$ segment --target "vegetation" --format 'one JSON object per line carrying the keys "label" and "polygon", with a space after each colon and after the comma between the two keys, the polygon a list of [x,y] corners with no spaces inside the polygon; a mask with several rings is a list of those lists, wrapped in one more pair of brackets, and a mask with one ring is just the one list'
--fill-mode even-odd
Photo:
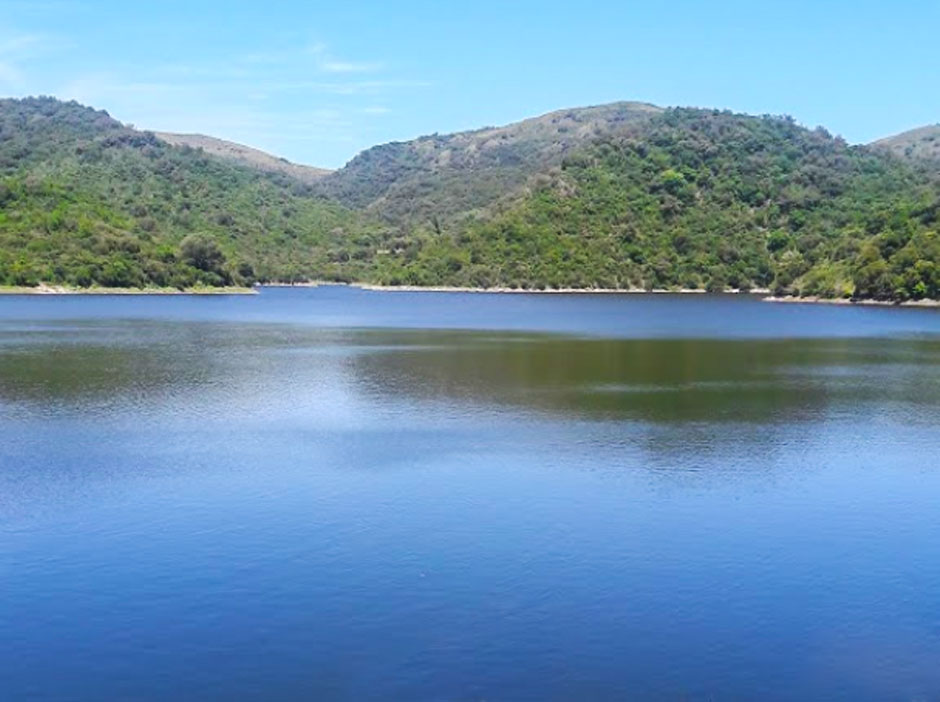
{"label": "vegetation", "polygon": [[598,137],[644,123],[661,113],[662,109],[645,103],[619,102],[613,104],[555,112],[506,126],[445,135],[436,134],[405,142],[395,142],[371,148],[358,155],[345,167],[318,182],[318,191],[349,206],[374,213],[384,221],[405,226],[417,220],[444,220],[456,215],[486,207],[505,194],[522,187],[530,176],[560,163],[568,153],[589,144]]}
{"label": "vegetation", "polygon": [[754,117],[704,110],[659,108],[631,103],[555,113],[504,128],[433,137],[370,149],[338,172],[305,183],[284,173],[263,171],[127,128],[101,112],[48,98],[0,101],[0,284],[140,287],[249,284],[253,281],[323,279],[393,284],[542,288],[692,288],[713,290],[766,288],[785,294],[901,300],[940,297],[940,171],[930,159],[905,159],[882,147],[854,147],[820,129],[806,130],[788,118]]}
{"label": "vegetation", "polygon": [[148,133],[126,128],[103,112],[48,98],[0,101],[0,284],[32,286],[40,282],[77,286],[140,287],[147,286],[246,285],[258,280],[288,280],[308,275],[312,264],[327,268],[331,240],[345,240],[345,231],[357,221],[351,211],[310,193],[308,186],[284,175],[260,172],[186,147],[174,147]]}
{"label": "vegetation", "polygon": [[755,118],[726,113],[679,109],[669,111],[630,134],[604,138],[565,159],[562,168],[535,179],[530,194],[488,218],[471,220],[442,237],[429,229],[379,269],[383,282],[428,285],[448,283],[480,286],[728,289],[770,288],[781,294],[904,300],[940,296],[940,241],[937,234],[938,188],[899,160],[844,143],[823,130],[807,131],[786,118]]}

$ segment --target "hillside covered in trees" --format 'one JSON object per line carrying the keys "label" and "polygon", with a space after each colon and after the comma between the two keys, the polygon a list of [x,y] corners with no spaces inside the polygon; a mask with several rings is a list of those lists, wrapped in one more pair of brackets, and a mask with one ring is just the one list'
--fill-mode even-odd
{"label": "hillside covered in trees", "polygon": [[565,159],[562,166],[533,180],[527,194],[488,217],[471,220],[442,236],[429,230],[386,270],[384,281],[422,285],[448,282],[479,286],[650,288],[771,288],[777,292],[828,297],[856,296],[883,299],[934,297],[938,295],[938,209],[940,205],[937,184],[901,161],[862,147],[851,147],[822,130],[809,131],[786,119],[753,117],[697,110],[672,109],[631,133],[603,138]]}
{"label": "hillside covered in trees", "polygon": [[0,284],[30,286],[41,283],[127,287],[160,286],[185,288],[197,285],[222,286],[301,275],[328,255],[330,237],[346,239],[347,226],[356,218],[342,206],[313,195],[306,184],[282,174],[260,171],[186,147],[173,146],[151,134],[129,129],[102,112],[48,98],[0,101]]}
{"label": "hillside covered in trees", "polygon": [[560,164],[567,155],[603,136],[618,133],[634,125],[642,124],[662,112],[661,108],[644,103],[619,102],[607,105],[558,111],[502,127],[492,127],[452,134],[436,134],[405,142],[395,142],[370,148],[354,158],[343,168],[330,174],[318,183],[318,191],[349,206],[373,213],[384,221],[400,224],[423,220],[436,221],[484,208],[506,193],[516,191],[534,174]]}
{"label": "hillside covered in trees", "polygon": [[940,297],[940,171],[930,159],[911,159],[883,146],[851,146],[821,129],[807,130],[787,118],[746,116],[710,110],[658,108],[636,102],[564,111],[508,126],[371,148],[338,171],[313,181],[255,168],[125,127],[102,112],[48,98],[0,101],[0,285],[34,285],[38,282],[132,287],[248,284],[257,281],[324,279],[390,284],[534,288],[769,288],[778,293],[899,300]]}

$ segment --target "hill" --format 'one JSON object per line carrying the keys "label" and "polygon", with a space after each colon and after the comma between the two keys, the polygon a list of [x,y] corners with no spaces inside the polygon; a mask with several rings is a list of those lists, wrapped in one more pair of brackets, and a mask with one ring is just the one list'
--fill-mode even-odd
{"label": "hill", "polygon": [[919,159],[940,161],[940,124],[935,124],[918,128],[876,141],[873,146],[886,149],[899,156],[909,159]]}
{"label": "hill", "polygon": [[246,284],[255,281],[323,279],[391,284],[531,288],[770,288],[782,294],[885,299],[940,298],[940,170],[899,156],[883,146],[853,146],[821,129],[807,130],[788,118],[629,103],[562,111],[503,127],[429,137],[367,149],[344,168],[313,182],[188,145],[173,145],[151,133],[130,129],[103,112],[49,98],[0,101],[0,285],[33,285],[40,283],[133,287]]}
{"label": "hill", "polygon": [[343,235],[358,219],[343,207],[313,195],[306,184],[285,174],[269,173],[185,147],[172,146],[151,133],[131,130],[101,111],[46,97],[0,101],[0,285],[34,285],[38,283],[132,287],[248,284],[257,279],[288,279],[309,272],[314,265],[327,266],[331,240]]}
{"label": "hill", "polygon": [[532,175],[560,164],[566,155],[597,138],[623,130],[661,113],[662,109],[645,103],[621,102],[607,105],[558,111],[503,127],[494,127],[445,135],[436,134],[405,142],[395,142],[371,148],[358,155],[344,167],[324,178],[318,185],[318,191],[349,206],[375,213],[388,222],[399,224],[436,220],[486,207],[506,194],[522,187]]}
{"label": "hill", "polygon": [[285,174],[306,183],[315,182],[331,172],[330,170],[292,163],[286,160],[257,149],[225,140],[198,134],[179,134],[164,132],[154,132],[156,137],[174,146],[184,146],[203,151],[208,154],[224,158],[265,171]]}
{"label": "hill", "polygon": [[487,215],[443,229],[427,228],[401,249],[392,251],[376,268],[381,280],[390,284],[602,288],[771,288],[780,294],[897,299],[940,296],[940,241],[937,236],[940,189],[901,160],[866,147],[854,147],[820,129],[809,131],[787,118],[757,117],[708,110],[669,109],[620,134],[606,134],[564,158],[559,170],[542,172],[525,191]]}

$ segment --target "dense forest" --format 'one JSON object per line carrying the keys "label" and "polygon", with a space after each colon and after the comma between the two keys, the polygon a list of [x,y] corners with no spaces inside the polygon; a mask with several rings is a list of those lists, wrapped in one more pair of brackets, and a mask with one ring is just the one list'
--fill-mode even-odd
{"label": "dense forest", "polygon": [[935,162],[879,147],[851,146],[821,129],[807,130],[788,118],[748,116],[710,110],[657,108],[633,102],[561,112],[506,127],[377,147],[317,182],[307,182],[169,143],[123,125],[102,112],[48,98],[0,101],[0,285],[161,286],[182,288],[317,279],[395,284],[525,288],[768,289],[784,294],[900,300],[940,297],[940,170]]}

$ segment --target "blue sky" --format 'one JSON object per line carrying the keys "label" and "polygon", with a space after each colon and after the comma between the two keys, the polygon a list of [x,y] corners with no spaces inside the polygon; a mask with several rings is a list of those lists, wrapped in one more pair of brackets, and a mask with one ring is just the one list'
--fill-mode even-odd
{"label": "blue sky", "polygon": [[303,163],[337,168],[362,149],[377,143],[514,121],[555,109],[629,99],[660,104],[727,108],[752,113],[790,114],[808,126],[822,125],[856,143],[940,120],[940,3],[936,0],[776,2],[592,1],[423,2],[406,0],[363,2],[177,2],[0,0],[0,95],[49,94],[93,105],[141,128],[205,133],[249,144]]}

